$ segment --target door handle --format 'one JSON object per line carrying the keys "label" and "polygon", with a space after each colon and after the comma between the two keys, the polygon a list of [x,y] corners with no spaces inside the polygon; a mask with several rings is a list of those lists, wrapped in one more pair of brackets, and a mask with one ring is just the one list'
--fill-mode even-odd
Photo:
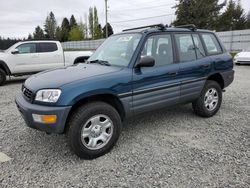
{"label": "door handle", "polygon": [[171,72],[167,73],[169,76],[175,76],[179,73],[177,72]]}
{"label": "door handle", "polygon": [[202,68],[207,68],[211,66],[208,64],[203,65],[199,66]]}

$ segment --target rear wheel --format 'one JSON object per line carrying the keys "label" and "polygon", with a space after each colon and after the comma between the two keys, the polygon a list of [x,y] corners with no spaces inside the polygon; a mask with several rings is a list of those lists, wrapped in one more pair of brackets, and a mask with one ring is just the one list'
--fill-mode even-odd
{"label": "rear wheel", "polygon": [[220,86],[217,82],[210,80],[208,80],[202,91],[200,96],[192,105],[195,113],[200,116],[205,117],[210,117],[216,114],[220,108],[222,100],[222,90]]}
{"label": "rear wheel", "polygon": [[69,144],[71,148],[74,152],[76,154],[81,158],[87,159],[91,159],[96,158],[105,154],[111,150],[115,144],[119,137],[121,131],[122,125],[120,117],[117,111],[113,107],[108,104],[101,102],[92,102],[81,107],[73,113],[68,123],[69,128],[67,133],[68,137]]}
{"label": "rear wheel", "polygon": [[4,84],[6,80],[6,74],[4,70],[0,69],[0,86],[4,85]]}

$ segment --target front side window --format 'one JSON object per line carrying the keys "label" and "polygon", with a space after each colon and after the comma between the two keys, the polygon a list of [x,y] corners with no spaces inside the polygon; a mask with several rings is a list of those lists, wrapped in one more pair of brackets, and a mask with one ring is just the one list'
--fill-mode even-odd
{"label": "front side window", "polygon": [[45,43],[39,43],[39,45],[38,52],[42,53],[47,52],[53,52],[58,50],[56,43],[50,43],[52,42],[48,43],[44,42]]}
{"label": "front side window", "polygon": [[128,66],[135,51],[141,38],[141,34],[123,34],[119,35],[116,35],[112,36],[105,41],[95,52],[88,60],[89,61],[93,61],[97,60],[106,61],[111,65],[120,66]]}
{"label": "front side window", "polygon": [[192,35],[190,34],[175,34],[175,37],[177,45],[178,52],[180,60],[180,62],[187,62],[196,60],[196,56],[195,47],[193,42]]}
{"label": "front side window", "polygon": [[174,63],[173,62],[173,54],[171,38],[172,37],[168,34],[164,34],[166,35],[157,35],[149,37],[146,42],[143,50],[141,54],[142,58],[144,56],[152,56],[155,60],[155,66],[160,66],[170,64]]}
{"label": "front side window", "polygon": [[34,43],[25,43],[27,44],[22,44],[17,47],[16,49],[18,49],[19,54],[32,53],[36,53],[36,44]]}
{"label": "front side window", "polygon": [[208,53],[209,54],[211,55],[216,54],[222,53],[222,50],[220,46],[218,41],[214,35],[215,34],[207,33],[203,33],[202,36],[203,39]]}

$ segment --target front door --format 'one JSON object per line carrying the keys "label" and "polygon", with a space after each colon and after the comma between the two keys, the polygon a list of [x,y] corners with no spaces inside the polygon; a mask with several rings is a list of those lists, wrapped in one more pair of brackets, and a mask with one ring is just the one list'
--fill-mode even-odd
{"label": "front door", "polygon": [[17,50],[18,48],[18,53],[14,54],[10,54],[9,62],[12,64],[13,69],[12,73],[27,73],[36,72],[36,66],[40,63],[39,60],[39,55],[37,52],[37,47],[36,43],[25,43],[16,47]]}
{"label": "front door", "polygon": [[175,59],[173,53],[173,46],[172,39],[170,34],[161,34],[155,35],[149,37],[146,42],[144,47],[141,53],[141,57],[146,56],[152,56],[155,60],[155,66],[151,67],[147,67],[135,68],[133,70],[133,110],[135,114],[152,110],[176,104],[179,100],[180,94],[180,83],[178,79],[179,64],[174,63]]}

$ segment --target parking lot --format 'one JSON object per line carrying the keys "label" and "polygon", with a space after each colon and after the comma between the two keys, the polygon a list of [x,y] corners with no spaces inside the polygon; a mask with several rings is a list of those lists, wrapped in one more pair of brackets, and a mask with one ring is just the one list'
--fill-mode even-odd
{"label": "parking lot", "polygon": [[9,82],[4,86],[0,87],[0,151],[9,156],[11,160],[0,164],[0,187],[109,187],[235,187],[250,187],[250,181],[250,66],[235,66],[236,73],[234,83],[226,91],[221,109],[216,116],[208,119],[200,118],[193,114],[191,104],[162,110],[129,120],[125,123],[122,134],[117,144],[111,152],[104,156],[94,160],[81,160],[70,152],[64,135],[48,135],[42,132],[27,128],[16,107],[14,101],[15,94],[20,90],[23,80],[17,79]]}

